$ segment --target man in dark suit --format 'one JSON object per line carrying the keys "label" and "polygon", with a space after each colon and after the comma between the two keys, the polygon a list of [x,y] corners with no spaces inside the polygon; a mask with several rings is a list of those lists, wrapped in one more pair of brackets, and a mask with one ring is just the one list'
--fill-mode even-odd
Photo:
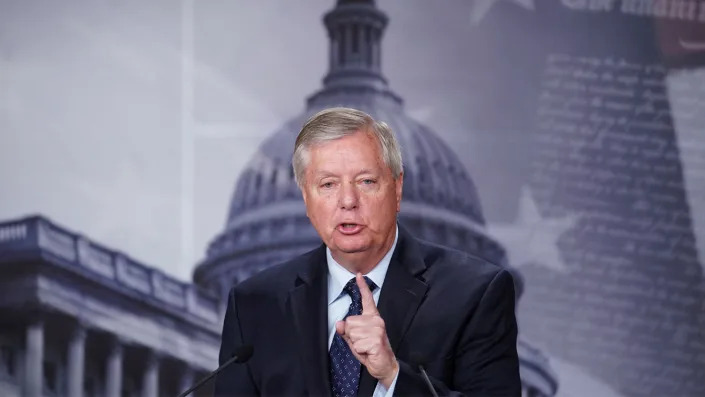
{"label": "man in dark suit", "polygon": [[518,359],[514,285],[509,272],[482,259],[454,250],[418,240],[396,222],[402,199],[403,176],[401,154],[394,135],[385,123],[374,121],[368,114],[349,108],[331,108],[318,113],[306,122],[296,140],[293,161],[295,178],[302,191],[308,216],[324,243],[317,249],[252,276],[231,289],[223,328],[220,362],[227,361],[241,344],[252,344],[255,352],[246,364],[233,364],[216,378],[216,396],[384,396],[431,395],[418,366],[424,367],[438,395],[517,396],[521,394]]}

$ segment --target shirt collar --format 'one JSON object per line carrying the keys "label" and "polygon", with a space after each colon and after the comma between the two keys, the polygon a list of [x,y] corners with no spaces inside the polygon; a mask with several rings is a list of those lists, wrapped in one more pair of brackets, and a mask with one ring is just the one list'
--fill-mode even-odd
{"label": "shirt collar", "polygon": [[[326,253],[328,272],[328,303],[329,305],[337,299],[341,294],[343,289],[350,279],[355,277],[355,275],[336,262],[332,256],[330,249],[326,247]],[[398,240],[398,226],[396,226],[394,242],[390,249],[381,260],[366,276],[372,280],[377,286],[381,290],[390,262]]]}

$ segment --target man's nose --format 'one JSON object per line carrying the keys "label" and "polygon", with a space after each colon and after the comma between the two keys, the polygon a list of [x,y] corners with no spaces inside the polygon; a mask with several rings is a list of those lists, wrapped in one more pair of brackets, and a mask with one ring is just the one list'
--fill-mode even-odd
{"label": "man's nose", "polygon": [[358,193],[353,183],[343,183],[340,192],[339,203],[341,209],[348,209],[348,210],[356,208],[358,205]]}

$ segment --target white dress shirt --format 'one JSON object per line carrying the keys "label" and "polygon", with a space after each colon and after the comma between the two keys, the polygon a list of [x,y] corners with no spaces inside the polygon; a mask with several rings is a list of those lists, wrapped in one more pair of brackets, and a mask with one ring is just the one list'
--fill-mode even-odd
{"label": "white dress shirt", "polygon": [[[328,247],[326,250],[328,273],[328,328],[329,332],[328,345],[330,349],[334,335],[336,331],[335,326],[336,322],[342,320],[347,313],[352,300],[350,296],[342,290],[350,279],[355,278],[355,274],[350,272],[334,260]],[[368,273],[364,275],[373,281],[378,286],[373,292],[373,297],[376,305],[378,302],[386,274],[388,268],[398,239],[398,226],[397,226],[393,245],[379,263]],[[398,376],[398,371],[388,391],[382,384],[378,382],[374,391],[373,397],[389,397],[393,395]]]}

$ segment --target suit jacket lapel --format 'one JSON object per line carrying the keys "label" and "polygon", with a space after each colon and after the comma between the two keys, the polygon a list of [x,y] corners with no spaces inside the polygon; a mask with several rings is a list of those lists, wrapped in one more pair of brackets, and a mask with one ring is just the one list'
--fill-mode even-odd
{"label": "suit jacket lapel", "polygon": [[[426,267],[413,239],[400,224],[397,245],[389,266],[378,303],[378,309],[385,322],[386,332],[395,355],[401,341],[426,294],[428,287],[417,275],[424,271]],[[377,382],[363,366],[358,392],[358,396],[372,396]]]}
{"label": "suit jacket lapel", "polygon": [[330,396],[331,392],[328,371],[327,293],[327,283],[325,261],[325,246],[315,252],[306,269],[299,274],[296,285],[289,293],[289,300],[294,326],[298,335],[298,347],[300,351],[306,384],[310,395],[317,396]]}

